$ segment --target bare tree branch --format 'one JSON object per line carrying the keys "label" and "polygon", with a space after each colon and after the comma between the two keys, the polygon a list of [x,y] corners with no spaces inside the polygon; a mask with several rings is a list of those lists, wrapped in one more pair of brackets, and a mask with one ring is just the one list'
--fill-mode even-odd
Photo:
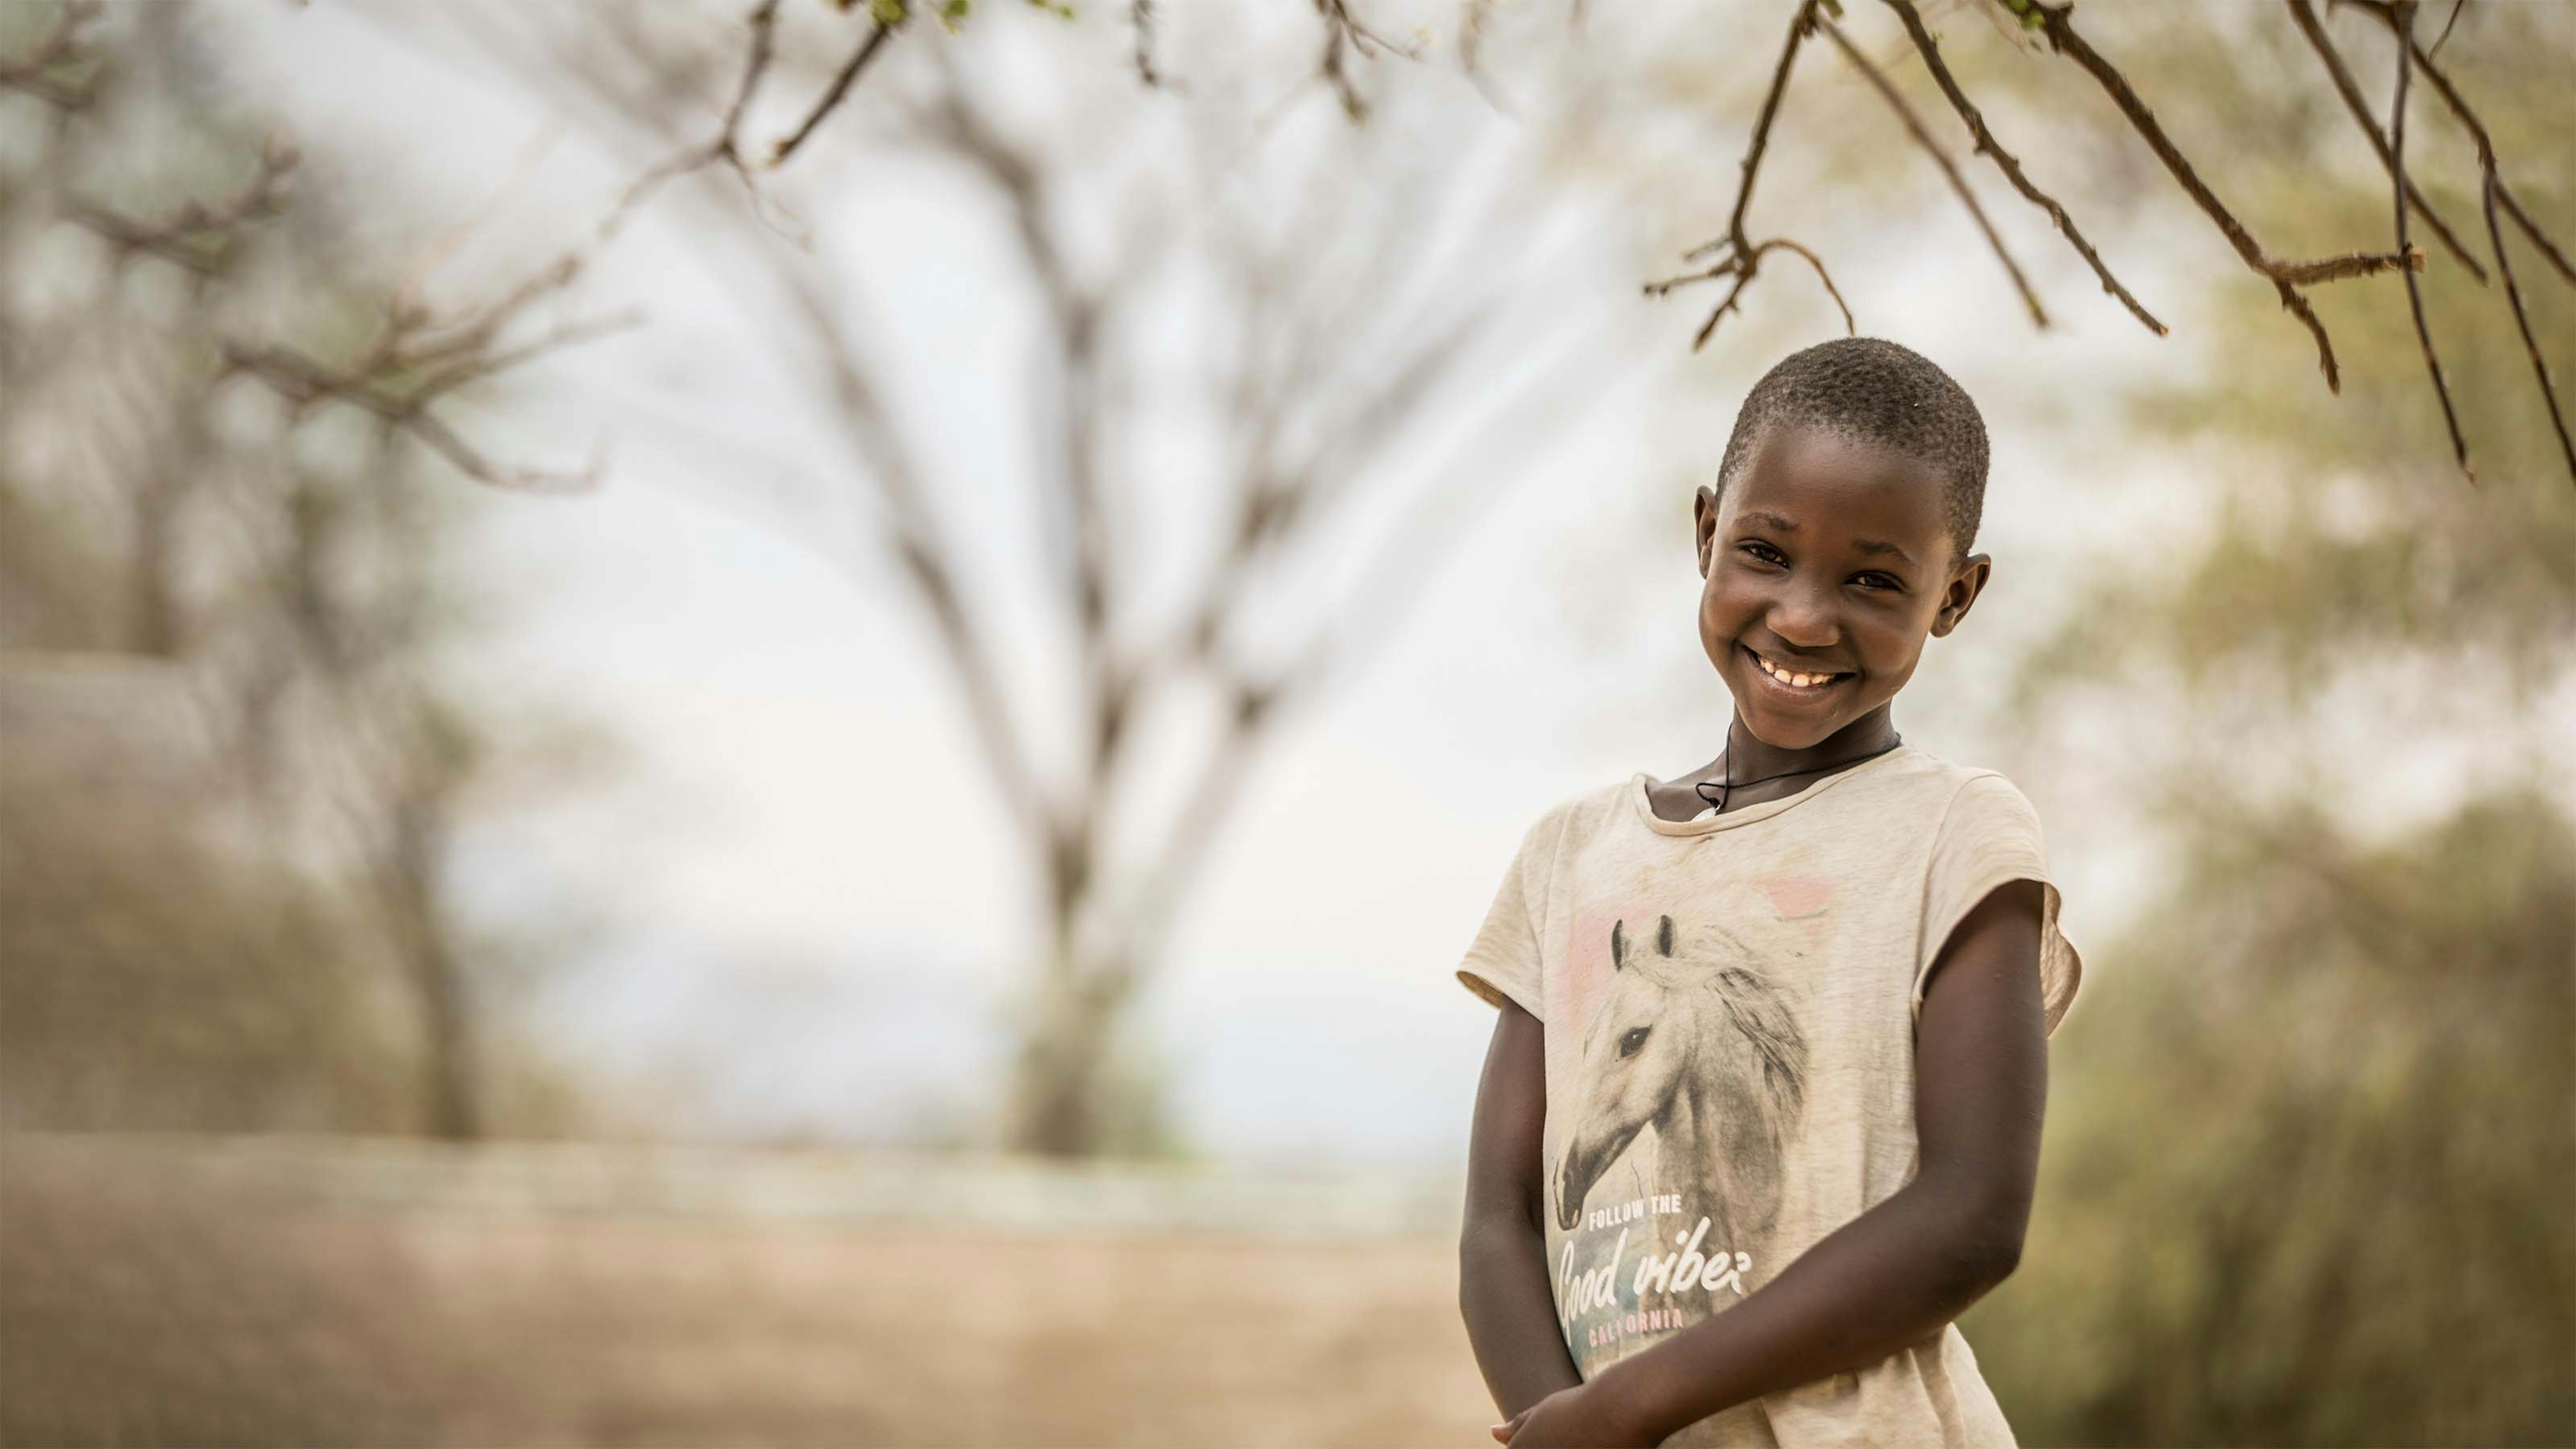
{"label": "bare tree branch", "polygon": [[[2415,0],[2399,0],[2395,14],[2400,40],[2396,48],[2396,76],[2389,133],[2389,161],[2395,184],[2393,205],[2399,252],[2407,251],[2409,209],[2405,171],[2404,142],[2407,94],[2409,86]],[[2473,483],[2475,477],[2444,374],[2424,316],[2419,283],[2411,270],[2405,278],[2412,319],[2453,446],[2458,466]]]}
{"label": "bare tree branch", "polygon": [[775,145],[769,163],[774,168],[784,164],[830,113],[842,103],[853,83],[879,52],[901,22],[890,23],[879,17],[868,35],[837,74],[824,94],[793,133]]}
{"label": "bare tree branch", "polygon": [[[596,486],[603,465],[596,455],[590,467],[573,474],[499,466],[474,449],[428,409],[428,397],[401,387],[402,367],[381,362],[378,348],[359,367],[335,369],[289,347],[262,347],[227,341],[221,346],[224,372],[252,376],[300,410],[322,402],[339,401],[380,418],[391,430],[407,432],[478,481],[516,491],[581,492]],[[571,333],[519,352],[504,365],[512,365],[557,346],[601,333],[593,330]],[[501,366],[474,365],[473,378],[499,373]]]}
{"label": "bare tree branch", "polygon": [[951,668],[965,696],[976,736],[1004,799],[1036,839],[1044,838],[1049,816],[1001,686],[999,669],[967,606],[914,461],[872,381],[858,347],[841,318],[839,303],[827,286],[800,271],[788,273],[784,280],[828,375],[838,423],[866,465],[865,471],[885,509],[888,547],[928,611]]}
{"label": "bare tree branch", "polygon": [[2248,266],[2274,283],[2283,306],[2308,327],[2319,349],[2321,370],[2331,391],[2340,392],[2340,376],[2327,331],[2297,287],[2304,282],[2365,274],[2394,267],[2403,270],[2410,280],[2421,262],[2402,252],[2380,267],[2350,265],[2354,258],[2324,262],[2287,262],[2273,259],[2201,179],[2121,73],[2076,32],[2071,19],[2072,3],[2051,7],[2042,0],[2004,0],[2019,13],[2037,16],[2051,45],[2093,76],[2192,199],[2215,223]]}
{"label": "bare tree branch", "polygon": [[[1738,299],[1752,279],[1753,272],[1733,255],[1704,271],[1646,283],[1642,289],[1648,297],[1660,297],[1681,286],[1732,275],[1736,282],[1694,339],[1694,349],[1704,342],[1722,316],[1736,307]],[[1755,260],[1768,251],[1783,248],[1802,257],[1810,264],[1845,318],[1847,333],[1857,333],[1854,316],[1820,259],[1802,245],[1784,238],[1775,238],[1755,245],[1748,255]]]}
{"label": "bare tree branch", "polygon": [[2572,446],[2552,377],[2537,344],[2510,262],[2497,216],[2499,206],[2516,220],[2537,249],[2574,281],[2565,256],[2514,201],[2501,176],[2493,140],[2480,118],[2411,35],[2411,11],[2403,14],[2377,0],[2349,0],[2378,14],[2398,37],[2400,46],[2443,96],[2456,117],[2470,133],[2475,144],[2482,173],[2482,209],[2496,263],[2506,282],[2506,295],[2532,364],[2572,479],[2576,479],[2576,446]]}
{"label": "bare tree branch", "polygon": [[[2392,176],[2397,169],[2387,136],[2371,113],[2358,86],[2315,14],[2311,0],[2286,0],[2294,21],[2320,58],[2343,101]],[[2428,224],[2452,255],[2484,286],[2489,276],[2482,265],[2423,196],[2410,178],[2405,182],[2407,202]]]}
{"label": "bare tree branch", "polygon": [[1937,41],[1932,37],[1911,0],[1885,0],[1894,9],[1943,92],[1975,137],[1977,153],[1990,155],[2012,184],[2030,201],[2043,208],[2095,272],[2106,292],[2116,297],[2153,333],[2163,337],[2169,331],[2115,278],[2060,204],[2029,181],[2016,158],[2000,146],[1941,58]]}
{"label": "bare tree branch", "polygon": [[603,243],[613,237],[643,202],[666,181],[718,163],[732,168],[747,189],[758,194],[740,147],[740,128],[749,104],[765,77],[774,56],[775,24],[780,0],[759,0],[747,20],[752,33],[741,78],[717,136],[710,142],[686,148],[643,172],[624,192],[594,229],[594,242]]}
{"label": "bare tree branch", "polygon": [[[2410,43],[2415,67],[2438,90],[2459,122],[2469,131],[2485,156],[2493,156],[2493,142],[2480,118],[2423,48]],[[2499,172],[2496,182],[2497,198],[2505,213],[2521,227],[2531,242],[2566,280],[2576,284],[2576,267],[2554,239],[2547,235],[2523,208]],[[2342,0],[2374,13],[2396,30],[2396,22],[2387,0]]]}
{"label": "bare tree branch", "polygon": [[1847,331],[1856,331],[1856,323],[1823,263],[1810,249],[1781,237],[1755,243],[1749,238],[1744,225],[1752,192],[1767,146],[1769,133],[1783,98],[1800,44],[1819,22],[1818,0],[1799,0],[1740,168],[1741,177],[1725,235],[1684,254],[1686,263],[1714,253],[1724,253],[1715,265],[1700,273],[1645,284],[1644,294],[1658,298],[1685,284],[1725,276],[1734,276],[1734,283],[1693,337],[1693,351],[1701,349],[1722,319],[1738,307],[1742,294],[1756,277],[1762,255],[1774,249],[1787,249],[1808,260],[1845,316]]}
{"label": "bare tree branch", "polygon": [[1890,106],[1919,145],[1935,161],[2009,275],[2037,327],[2045,330],[2050,323],[2037,295],[1953,161],[1879,67],[1860,52],[1831,18],[1819,15],[1816,22],[1826,36]]}
{"label": "bare tree branch", "polygon": [[[1133,687],[1109,646],[1116,567],[1100,485],[1097,429],[1101,387],[1103,295],[1077,282],[1050,220],[1038,161],[1007,138],[979,112],[952,75],[935,116],[934,135],[1004,192],[1017,240],[1053,326],[1059,357],[1057,481],[1068,514],[1069,602],[1083,655],[1084,703],[1092,734],[1089,792],[1104,788],[1106,772],[1116,763]],[[1090,821],[1101,814],[1086,803],[1075,807],[1075,818]]]}

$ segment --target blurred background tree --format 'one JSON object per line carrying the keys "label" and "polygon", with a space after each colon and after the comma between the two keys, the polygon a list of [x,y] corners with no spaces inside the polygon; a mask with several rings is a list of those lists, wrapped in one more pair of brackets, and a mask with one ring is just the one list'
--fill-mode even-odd
{"label": "blurred background tree", "polygon": [[[1136,11],[1151,57],[1112,25],[1030,13],[918,16],[898,3],[838,17],[817,8],[715,7],[602,26],[575,12],[455,12],[482,55],[577,109],[640,178],[608,211],[605,238],[648,196],[678,219],[693,260],[794,339],[792,410],[812,409],[832,446],[786,524],[897,594],[926,630],[973,740],[1034,909],[1003,1141],[1051,1156],[1170,1153],[1181,1148],[1133,1017],[1245,786],[1292,720],[1351,672],[1476,499],[1511,486],[1530,440],[1567,416],[1538,408],[1603,363],[1606,319],[1554,317],[1535,290],[1549,257],[1544,214],[1497,135],[1455,125],[1467,97],[1388,88],[1373,105],[1353,79],[1361,58],[1393,49],[1340,9],[1254,24]],[[928,424],[918,391],[935,351],[885,325],[886,291],[916,283],[881,266],[886,235],[938,225],[922,208],[876,217],[849,203],[925,173],[966,199],[950,207],[974,246],[998,243],[979,286],[1001,298],[999,315],[970,319],[1027,361],[1017,376],[970,397],[986,416],[1032,418],[1032,445],[996,476],[965,480]],[[1301,81],[1339,101],[1299,107]],[[1319,34],[1336,57],[1314,72]]]}
{"label": "blurred background tree", "polygon": [[307,184],[291,141],[266,136],[190,6],[12,6],[0,21],[0,54],[12,57],[0,184],[0,699],[0,791],[0,1109],[10,1127],[415,1130],[453,1137],[563,1123],[570,1102],[487,1009],[538,965],[540,938],[462,914],[445,878],[453,830],[507,772],[556,772],[598,744],[570,720],[505,722],[442,675],[443,660],[498,616],[487,588],[467,589],[453,566],[475,502],[387,420],[265,388],[243,373],[240,352],[297,338],[323,350],[359,348],[380,328],[389,289],[415,286],[327,186]]}

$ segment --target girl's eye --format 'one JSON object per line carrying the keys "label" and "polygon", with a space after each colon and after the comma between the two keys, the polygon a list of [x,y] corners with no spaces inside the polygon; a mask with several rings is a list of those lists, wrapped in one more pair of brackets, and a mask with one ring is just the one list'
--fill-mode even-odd
{"label": "girl's eye", "polygon": [[1650,1032],[1650,1027],[1641,1026],[1632,1029],[1623,1035],[1618,1045],[1618,1053],[1621,1058],[1631,1057],[1642,1048]]}
{"label": "girl's eye", "polygon": [[1781,555],[1769,545],[1755,541],[1749,541],[1739,545],[1739,550],[1765,562],[1785,562],[1785,556]]}
{"label": "girl's eye", "polygon": [[1899,589],[1903,587],[1901,582],[1891,576],[1879,573],[1873,573],[1859,576],[1863,582],[1877,581],[1870,584],[1873,588]]}

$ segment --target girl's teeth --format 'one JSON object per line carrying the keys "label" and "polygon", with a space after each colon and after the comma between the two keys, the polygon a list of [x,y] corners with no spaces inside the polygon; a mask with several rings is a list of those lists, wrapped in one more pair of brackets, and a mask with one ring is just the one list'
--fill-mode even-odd
{"label": "girl's teeth", "polygon": [[1801,688],[1818,686],[1830,679],[1831,675],[1795,673],[1784,671],[1775,667],[1767,660],[1757,655],[1757,659],[1765,670],[1774,677]]}

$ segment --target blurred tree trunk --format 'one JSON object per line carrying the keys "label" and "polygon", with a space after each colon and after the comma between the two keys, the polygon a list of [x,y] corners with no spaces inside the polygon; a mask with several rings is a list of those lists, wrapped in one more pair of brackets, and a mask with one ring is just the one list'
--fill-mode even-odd
{"label": "blurred tree trunk", "polygon": [[389,800],[383,852],[369,865],[387,899],[387,915],[395,942],[421,1007],[424,1028],[423,1083],[427,1130],[434,1136],[461,1140],[479,1137],[484,1131],[474,1005],[466,966],[451,940],[441,872],[449,853],[449,825],[458,781],[447,771],[430,768]]}
{"label": "blurred tree trunk", "polygon": [[1116,1101],[1119,1084],[1112,1070],[1112,1041],[1124,1015],[1129,993],[1126,973],[1084,972],[1068,953],[1052,958],[1038,993],[1035,1024],[1027,1030],[1015,1076],[1011,1135],[1020,1148],[1048,1155],[1078,1156],[1117,1145],[1121,1127],[1133,1125],[1140,1105]]}

